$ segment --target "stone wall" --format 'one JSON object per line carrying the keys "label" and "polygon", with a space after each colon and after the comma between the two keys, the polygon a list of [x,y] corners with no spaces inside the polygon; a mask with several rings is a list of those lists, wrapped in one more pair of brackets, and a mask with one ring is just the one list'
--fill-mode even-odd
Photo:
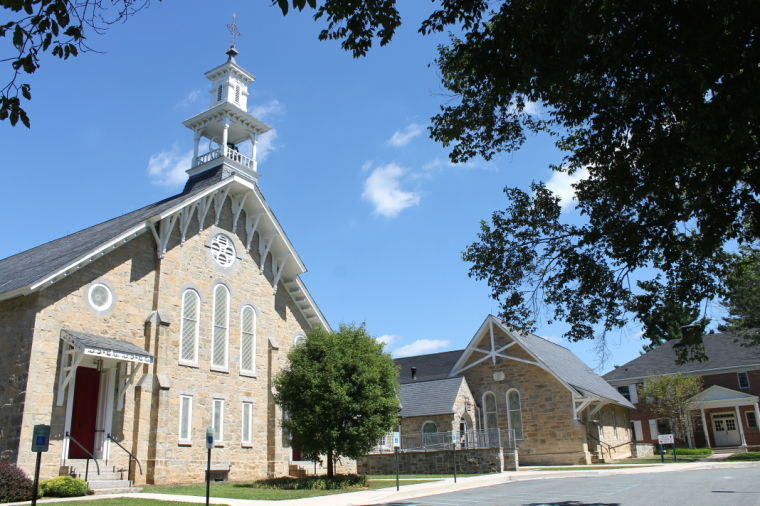
{"label": "stone wall", "polygon": [[600,456],[605,460],[612,460],[630,457],[632,456],[632,443],[634,438],[632,432],[629,415],[629,409],[616,405],[609,405],[602,408],[596,415],[596,419],[600,422],[596,426],[599,438],[604,444],[601,445],[603,449]]}
{"label": "stone wall", "polygon": [[[399,473],[404,474],[453,474],[455,460],[457,474],[477,474],[501,472],[504,468],[504,460],[500,449],[474,449],[453,451],[449,450],[424,452],[411,452],[399,453]],[[371,454],[360,457],[357,461],[357,471],[361,474],[395,474],[395,456],[392,452],[382,454]]]}

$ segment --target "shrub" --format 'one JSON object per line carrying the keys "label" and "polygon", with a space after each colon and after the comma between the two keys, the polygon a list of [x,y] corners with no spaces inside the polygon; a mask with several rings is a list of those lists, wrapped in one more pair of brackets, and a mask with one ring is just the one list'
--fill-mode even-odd
{"label": "shrub", "polygon": [[365,488],[368,486],[367,477],[363,475],[335,475],[332,479],[322,476],[314,476],[297,478],[283,477],[257,481],[251,485],[255,488],[289,490],[329,490],[355,488]]}
{"label": "shrub", "polygon": [[760,452],[755,451],[753,452],[749,452],[739,453],[733,454],[724,460],[731,461],[760,461]]}
{"label": "shrub", "polygon": [[33,482],[21,469],[14,465],[9,463],[0,461],[0,502],[12,502],[29,500],[32,498],[33,486]]}
{"label": "shrub", "polygon": [[83,496],[89,494],[89,489],[87,484],[84,480],[68,476],[60,476],[46,480],[41,483],[41,489],[44,496],[51,497],[68,497]]}
{"label": "shrub", "polygon": [[678,456],[679,455],[690,456],[708,456],[712,455],[713,451],[708,448],[677,448],[676,452]]}

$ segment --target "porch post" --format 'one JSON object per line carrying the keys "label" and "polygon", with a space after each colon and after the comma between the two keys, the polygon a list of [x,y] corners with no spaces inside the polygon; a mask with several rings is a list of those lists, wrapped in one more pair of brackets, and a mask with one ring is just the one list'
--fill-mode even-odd
{"label": "porch post", "polygon": [[760,403],[756,403],[752,406],[754,407],[755,417],[756,423],[758,428],[760,429],[760,409],[759,407]]}
{"label": "porch post", "polygon": [[704,433],[706,442],[708,448],[711,448],[711,444],[710,442],[708,426],[707,426],[704,408],[700,408],[701,419]]}
{"label": "porch post", "polygon": [[739,427],[741,439],[742,446],[746,446],[747,444],[746,442],[744,430],[740,411],[738,406],[735,406],[735,410],[737,419],[737,423]]}

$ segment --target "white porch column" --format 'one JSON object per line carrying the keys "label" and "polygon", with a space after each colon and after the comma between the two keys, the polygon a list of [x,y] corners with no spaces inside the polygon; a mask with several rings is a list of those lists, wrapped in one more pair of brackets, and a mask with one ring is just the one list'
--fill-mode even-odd
{"label": "white porch column", "polygon": [[741,414],[738,406],[735,406],[735,409],[738,426],[740,431],[741,441],[742,446],[746,446],[747,445],[741,417]]}
{"label": "white porch column", "polygon": [[192,165],[196,165],[197,163],[197,159],[199,151],[199,144],[201,137],[200,131],[195,131],[194,136],[194,149],[193,154]]}
{"label": "white porch column", "polygon": [[760,409],[759,407],[760,403],[756,403],[752,406],[754,407],[755,417],[756,423],[758,427],[759,430],[760,428]]}
{"label": "white porch column", "polygon": [[257,152],[258,134],[255,132],[251,132],[251,141],[252,145],[251,158],[253,162],[253,170],[257,172]]}
{"label": "white porch column", "polygon": [[701,419],[704,433],[706,442],[708,448],[711,448],[711,444],[710,441],[708,428],[705,415],[704,408],[700,408]]}
{"label": "white porch column", "polygon": [[222,144],[222,156],[226,156],[227,152],[228,132],[230,124],[229,119],[225,117],[223,120]]}

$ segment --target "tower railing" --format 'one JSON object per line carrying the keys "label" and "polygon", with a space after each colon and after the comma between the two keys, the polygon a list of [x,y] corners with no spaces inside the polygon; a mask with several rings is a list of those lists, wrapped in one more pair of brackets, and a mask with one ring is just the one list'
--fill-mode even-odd
{"label": "tower railing", "polygon": [[199,166],[212,161],[223,156],[247,169],[255,171],[257,170],[255,160],[241,153],[236,148],[224,147],[224,149],[218,147],[196,157],[193,164],[193,167]]}

